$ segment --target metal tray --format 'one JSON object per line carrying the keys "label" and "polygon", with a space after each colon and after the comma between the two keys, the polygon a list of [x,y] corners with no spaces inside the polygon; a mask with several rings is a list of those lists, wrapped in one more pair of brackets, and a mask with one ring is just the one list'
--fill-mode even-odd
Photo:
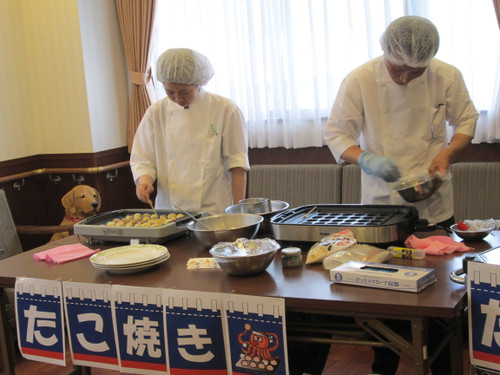
{"label": "metal tray", "polygon": [[383,205],[372,205],[350,204],[346,205],[336,204],[323,204],[301,206],[290,210],[284,211],[272,217],[270,222],[276,240],[295,241],[316,242],[329,235],[343,230],[350,229],[359,243],[385,244],[404,241],[407,237],[415,231],[415,227],[418,221],[418,212],[414,206]]}
{"label": "metal tray", "polygon": [[[155,213],[150,209],[123,209],[100,213],[76,223],[74,227],[74,233],[85,237],[90,244],[96,241],[128,242],[132,239],[136,239],[143,243],[162,243],[174,238],[181,236],[189,232],[186,224],[192,220],[189,216],[182,213],[181,211],[156,209],[156,212],[160,215],[173,213],[178,214],[183,214],[184,216],[159,227],[119,227],[107,226],[108,222],[114,219],[124,219],[128,214],[132,216],[137,213],[142,215],[147,213],[151,214]],[[208,215],[206,212],[187,211],[192,215],[197,218]]]}

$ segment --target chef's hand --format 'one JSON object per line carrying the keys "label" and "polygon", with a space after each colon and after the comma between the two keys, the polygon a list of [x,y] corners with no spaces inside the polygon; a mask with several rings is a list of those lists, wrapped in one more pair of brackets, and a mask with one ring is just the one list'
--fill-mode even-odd
{"label": "chef's hand", "polygon": [[143,203],[149,204],[150,202],[150,195],[154,190],[153,183],[153,179],[149,176],[145,175],[140,177],[136,189],[136,195],[140,201],[145,202]]}
{"label": "chef's hand", "polygon": [[435,175],[442,176],[446,174],[449,168],[450,163],[449,158],[445,155],[438,154],[432,161],[428,169],[429,174],[432,178]]}
{"label": "chef's hand", "polygon": [[441,150],[433,159],[429,167],[429,174],[432,176],[437,173],[438,174],[445,175],[448,171],[450,165],[457,155],[459,153],[468,145],[469,145],[473,137],[463,134],[458,133],[453,135],[447,147]]}
{"label": "chef's hand", "polygon": [[383,178],[387,182],[393,182],[399,179],[401,176],[396,164],[392,159],[374,154],[374,153],[366,151],[361,154],[358,159],[358,163],[362,170],[369,175],[374,175]]}

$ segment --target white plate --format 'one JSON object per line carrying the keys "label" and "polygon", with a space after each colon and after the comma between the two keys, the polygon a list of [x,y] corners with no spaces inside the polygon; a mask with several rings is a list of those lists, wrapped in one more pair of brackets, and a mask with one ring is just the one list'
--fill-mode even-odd
{"label": "white plate", "polygon": [[132,264],[110,265],[95,263],[92,262],[92,265],[97,268],[109,270],[114,269],[122,269],[131,268],[144,267],[157,264],[167,260],[170,258],[170,254],[166,254],[165,256],[162,256],[150,261]]}
{"label": "white plate", "polygon": [[147,270],[154,267],[159,264],[167,260],[169,258],[167,257],[166,259],[160,260],[154,263],[151,263],[146,265],[136,266],[117,268],[100,268],[114,274],[130,274]]}
{"label": "white plate", "polygon": [[118,267],[125,266],[138,266],[157,261],[169,255],[168,250],[166,247],[160,245],[142,244],[137,245],[133,245],[118,247],[101,251],[91,256],[90,259],[91,263],[97,266],[108,266],[112,268],[118,266]]}

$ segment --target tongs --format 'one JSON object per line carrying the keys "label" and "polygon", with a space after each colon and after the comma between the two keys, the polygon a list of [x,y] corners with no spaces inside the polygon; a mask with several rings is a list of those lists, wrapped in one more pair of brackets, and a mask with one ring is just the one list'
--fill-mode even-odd
{"label": "tongs", "polygon": [[208,230],[213,230],[210,227],[201,221],[200,221],[195,217],[191,214],[182,208],[177,205],[173,203],[172,202],[172,206],[174,209],[182,211],[183,213],[187,215],[197,223],[201,226]]}

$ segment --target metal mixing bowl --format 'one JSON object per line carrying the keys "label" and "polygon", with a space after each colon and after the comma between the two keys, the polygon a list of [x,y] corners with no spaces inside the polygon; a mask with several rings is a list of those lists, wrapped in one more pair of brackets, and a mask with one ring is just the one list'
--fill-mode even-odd
{"label": "metal mixing bowl", "polygon": [[408,202],[418,202],[424,200],[428,198],[436,192],[440,187],[442,183],[442,179],[437,176],[432,177],[428,176],[423,177],[413,178],[399,182],[395,189],[401,196],[404,199]]}
{"label": "metal mixing bowl", "polygon": [[266,198],[249,198],[247,199],[243,199],[238,202],[242,210],[241,213],[251,213],[258,214],[268,212],[271,210],[271,201]]}
{"label": "metal mixing bowl", "polygon": [[450,228],[456,235],[465,240],[470,241],[477,241],[481,240],[489,234],[491,233],[491,232],[495,227],[495,225],[492,225],[491,228],[487,228],[475,231],[469,230],[463,231],[457,228],[457,224],[453,224]]}
{"label": "metal mixing bowl", "polygon": [[[271,217],[280,212],[285,210],[289,207],[289,203],[279,200],[271,200],[271,211],[262,213],[258,214],[264,218],[264,220],[260,226],[259,233],[267,233],[271,231],[271,226],[270,221]],[[239,203],[234,205],[230,206],[225,209],[225,213],[244,213],[244,208]]]}
{"label": "metal mixing bowl", "polygon": [[[253,238],[256,234],[264,218],[257,214],[220,214],[199,218],[198,222],[192,221],[187,224],[187,227],[202,246],[209,248],[220,242],[232,242],[239,238]],[[200,222],[207,225],[211,230],[207,229],[200,224]]]}
{"label": "metal mixing bowl", "polygon": [[271,239],[259,239],[253,240],[243,241],[251,247],[239,247],[232,243],[220,243],[211,248],[209,252],[223,271],[230,275],[241,276],[245,276],[252,275],[264,272],[274,259],[274,255],[280,246],[277,242]]}

